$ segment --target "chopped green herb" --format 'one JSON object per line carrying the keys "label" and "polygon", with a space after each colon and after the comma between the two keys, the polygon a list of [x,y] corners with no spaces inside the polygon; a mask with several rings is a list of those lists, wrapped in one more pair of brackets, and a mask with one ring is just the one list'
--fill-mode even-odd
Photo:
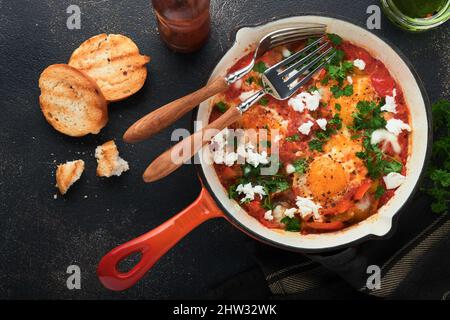
{"label": "chopped green herb", "polygon": [[262,61],[260,61],[256,63],[253,68],[253,71],[260,73],[264,73],[267,69],[267,68],[266,64]]}
{"label": "chopped green herb", "polygon": [[335,105],[335,109],[339,111],[341,111],[341,107],[342,108],[340,104],[336,103]]}
{"label": "chopped green herb", "polygon": [[343,96],[351,96],[353,93],[353,87],[354,86],[350,85],[345,86],[342,90],[339,86],[335,85],[336,86],[332,86],[330,89],[333,94],[335,98],[339,98]]}
{"label": "chopped green herb", "polygon": [[328,32],[327,36],[330,41],[335,45],[341,45],[343,40],[342,39],[341,37],[335,34],[329,33]]}
{"label": "chopped green herb", "polygon": [[262,97],[259,101],[258,103],[263,106],[267,106],[269,102],[268,98],[264,97]]}
{"label": "chopped green herb", "polygon": [[352,72],[353,68],[353,63],[349,61],[344,61],[344,62],[337,64],[330,64],[326,66],[327,71],[330,78],[336,80],[338,83],[341,87],[343,83],[349,73]]}
{"label": "chopped green herb", "polygon": [[379,199],[384,195],[386,191],[384,187],[380,185],[379,184],[375,192],[375,198],[378,199]]}
{"label": "chopped green herb", "polygon": [[288,142],[292,142],[300,140],[300,136],[298,134],[294,134],[294,135],[286,137],[285,140]]}
{"label": "chopped green herb", "polygon": [[250,84],[251,85],[255,80],[256,79],[252,76],[250,76],[250,77],[246,79],[246,83]]}
{"label": "chopped green herb", "polygon": [[302,174],[305,173],[308,167],[308,163],[306,159],[299,159],[295,161],[291,164],[294,166],[295,170],[295,172]]}
{"label": "chopped green herb", "polygon": [[401,172],[403,166],[402,163],[399,162],[395,160],[391,161],[386,161],[384,165],[384,173],[387,174],[393,172]]}
{"label": "chopped green herb", "polygon": [[381,128],[385,127],[386,121],[382,114],[381,107],[381,103],[377,105],[375,102],[363,101],[359,101],[356,106],[358,111],[352,115],[354,119],[354,123],[352,129],[356,131],[367,129],[375,130]]}
{"label": "chopped green herb", "polygon": [[225,113],[227,111],[228,107],[228,105],[222,101],[220,101],[216,103],[215,106],[220,112]]}
{"label": "chopped green herb", "polygon": [[301,227],[301,225],[300,220],[294,217],[295,218],[284,217],[281,221],[285,226],[285,230],[288,231],[292,232],[296,232],[300,231]]}
{"label": "chopped green herb", "polygon": [[309,88],[308,91],[310,93],[317,91],[318,91],[318,88],[315,86],[313,86]]}
{"label": "chopped green herb", "polygon": [[316,150],[320,152],[324,151],[323,150],[323,146],[324,142],[319,140],[320,139],[312,139],[308,144],[310,149],[312,150]]}

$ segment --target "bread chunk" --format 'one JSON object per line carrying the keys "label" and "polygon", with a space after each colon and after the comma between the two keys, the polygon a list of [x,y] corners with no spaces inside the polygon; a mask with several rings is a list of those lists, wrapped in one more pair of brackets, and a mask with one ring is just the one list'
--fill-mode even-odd
{"label": "bread chunk", "polygon": [[114,175],[119,176],[124,172],[129,170],[129,166],[127,162],[119,156],[119,152],[115,143],[113,140],[111,140],[96,148],[95,152],[95,156],[98,164],[97,169],[97,175],[101,177],[110,177]]}
{"label": "bread chunk", "polygon": [[80,179],[85,167],[85,164],[83,160],[77,160],[73,161],[69,161],[63,164],[58,165],[56,172],[56,176],[57,188],[59,189],[60,193],[64,195],[68,190],[76,181]]}

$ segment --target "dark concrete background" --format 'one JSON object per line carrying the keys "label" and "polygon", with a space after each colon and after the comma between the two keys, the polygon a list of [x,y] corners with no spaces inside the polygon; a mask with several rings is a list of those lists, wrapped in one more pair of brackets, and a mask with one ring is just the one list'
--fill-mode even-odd
{"label": "dark concrete background", "polygon": [[[252,266],[254,262],[243,245],[248,238],[225,221],[219,220],[207,222],[189,235],[158,262],[148,275],[134,287],[126,292],[116,293],[104,289],[98,281],[95,272],[99,259],[112,248],[155,227],[182,209],[194,200],[200,189],[194,168],[187,165],[161,182],[145,185],[140,174],[151,160],[170,145],[171,128],[142,144],[126,145],[119,140],[125,129],[141,116],[167,102],[202,86],[216,63],[231,44],[231,34],[238,26],[264,22],[279,16],[300,15],[306,12],[321,12],[343,16],[360,25],[365,26],[367,6],[378,1],[216,0],[212,1],[212,30],[209,42],[197,54],[181,55],[172,53],[160,42],[149,0],[120,1],[96,0],[0,0],[0,98],[0,298],[58,298],[73,299],[124,298],[130,299],[197,298],[204,296],[210,287],[235,274]],[[41,71],[49,64],[66,62],[75,48],[88,37],[102,32],[126,34],[136,41],[142,53],[152,56],[147,83],[141,91],[130,99],[110,106],[110,121],[99,135],[76,139],[59,134],[45,122],[38,105],[39,90],[37,83]],[[424,34],[411,34],[398,30],[383,18],[382,29],[374,32],[395,43],[411,61],[422,79],[432,101],[449,96],[449,25]],[[112,138],[117,139],[121,155],[130,162],[131,171],[121,177],[105,180],[95,177],[96,162],[93,155],[95,147]],[[64,198],[52,199],[56,192],[54,174],[56,164],[79,158],[85,159],[87,168],[83,176]],[[69,291],[66,287],[66,267],[72,264],[80,265],[82,272],[82,290]],[[79,5],[82,12],[82,30],[67,30],[66,25],[66,8],[71,4]],[[172,127],[190,128],[190,116],[186,116]]]}

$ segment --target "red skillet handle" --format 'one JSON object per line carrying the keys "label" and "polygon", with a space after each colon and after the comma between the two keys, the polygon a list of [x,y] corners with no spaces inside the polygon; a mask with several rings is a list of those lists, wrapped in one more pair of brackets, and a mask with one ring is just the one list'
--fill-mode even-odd
{"label": "red skillet handle", "polygon": [[[101,283],[107,288],[116,291],[124,290],[129,288],[142,278],[149,269],[172,247],[187,234],[196,227],[209,219],[219,217],[224,217],[222,213],[206,190],[203,187],[200,195],[191,205],[158,227],[139,237],[117,247],[104,256],[100,262],[97,270],[97,274]],[[125,273],[121,273],[116,266],[129,255],[141,252],[141,260],[129,271]]]}

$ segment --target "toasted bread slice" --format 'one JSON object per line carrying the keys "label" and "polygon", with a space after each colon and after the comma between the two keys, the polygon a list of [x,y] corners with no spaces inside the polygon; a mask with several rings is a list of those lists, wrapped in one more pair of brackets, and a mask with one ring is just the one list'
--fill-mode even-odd
{"label": "toasted bread slice", "polygon": [[146,64],[150,61],[150,57],[140,54],[137,46],[132,40],[125,36],[113,34],[109,35],[105,34],[100,34],[89,39],[80,45],[73,53],[68,64],[86,73],[94,79],[100,87],[107,100],[112,102],[124,99],[132,95],[142,88],[147,76],[147,71]]}
{"label": "toasted bread slice", "polygon": [[73,161],[69,161],[63,164],[58,165],[56,172],[56,176],[57,186],[61,194],[65,194],[68,190],[81,176],[85,168],[85,164],[83,160],[77,160]]}
{"label": "toasted bread slice", "polygon": [[111,140],[96,148],[95,152],[95,156],[97,159],[98,166],[97,167],[97,175],[101,177],[110,177],[114,175],[119,176],[124,172],[129,170],[129,166],[127,162],[119,156],[119,153],[115,141]]}
{"label": "toasted bread slice", "polygon": [[41,94],[39,98],[41,109],[46,119],[54,128],[60,132],[70,136],[79,137],[91,133],[96,134],[105,126],[108,120],[108,113],[106,100],[97,84],[91,78],[80,71],[68,65],[62,64],[57,64],[47,67],[42,73],[39,80],[39,86],[41,90]]}

